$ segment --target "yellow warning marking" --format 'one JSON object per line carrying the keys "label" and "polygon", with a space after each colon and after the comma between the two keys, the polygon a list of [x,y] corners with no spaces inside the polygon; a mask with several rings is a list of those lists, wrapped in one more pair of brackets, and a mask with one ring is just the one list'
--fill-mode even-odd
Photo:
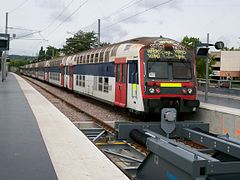
{"label": "yellow warning marking", "polygon": [[112,142],[111,144],[119,145],[123,144],[127,144],[124,142]]}
{"label": "yellow warning marking", "polygon": [[182,87],[182,84],[180,83],[160,83],[160,87]]}
{"label": "yellow warning marking", "polygon": [[137,84],[133,84],[132,87],[133,85],[133,90],[135,90],[136,92],[137,88]]}
{"label": "yellow warning marking", "polygon": [[105,142],[107,143],[101,142],[103,143],[100,142],[98,143],[94,143],[99,146],[104,145],[112,144],[113,145],[118,145],[127,144],[124,142]]}

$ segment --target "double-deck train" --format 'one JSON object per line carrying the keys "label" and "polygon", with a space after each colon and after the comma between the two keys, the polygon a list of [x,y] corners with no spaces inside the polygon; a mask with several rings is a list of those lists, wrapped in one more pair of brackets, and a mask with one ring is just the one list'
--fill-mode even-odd
{"label": "double-deck train", "polygon": [[193,51],[187,48],[180,43],[171,39],[160,37],[142,37],[98,48],[59,58],[26,65],[20,69],[21,73],[41,80],[73,91],[111,104],[117,106],[128,109],[132,112],[139,113],[160,113],[162,108],[175,108],[179,112],[189,112],[196,111],[196,108],[199,107],[199,100],[197,100],[197,85],[195,65],[195,57]]}

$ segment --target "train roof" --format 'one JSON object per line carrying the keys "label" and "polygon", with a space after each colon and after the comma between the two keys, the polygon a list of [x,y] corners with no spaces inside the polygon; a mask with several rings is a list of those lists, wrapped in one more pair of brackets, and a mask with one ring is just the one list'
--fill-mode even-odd
{"label": "train roof", "polygon": [[[136,38],[132,39],[117,43],[115,44],[119,44],[130,43],[137,44],[148,45],[152,43],[157,40],[161,39],[161,38],[163,39],[162,37],[138,37],[140,38]],[[164,40],[165,39],[167,38],[164,38]]]}
{"label": "train roof", "polygon": [[108,46],[110,46],[120,44],[130,43],[135,44],[141,44],[145,46],[149,45],[155,42],[156,41],[166,41],[173,42],[179,44],[183,44],[175,40],[168,38],[160,36],[161,37],[141,37],[135,38],[128,40],[117,43],[115,43]]}

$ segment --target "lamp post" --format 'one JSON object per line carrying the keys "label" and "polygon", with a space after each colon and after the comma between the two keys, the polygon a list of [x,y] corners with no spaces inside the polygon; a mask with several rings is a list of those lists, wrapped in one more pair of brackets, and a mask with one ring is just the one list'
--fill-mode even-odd
{"label": "lamp post", "polygon": [[[208,89],[209,83],[208,85],[208,80],[209,72],[208,74],[209,64],[209,55],[207,52],[206,61],[206,77],[205,92],[205,102],[209,101],[208,100]],[[209,33],[207,33],[207,43],[206,48],[208,48],[209,44]]]}
{"label": "lamp post", "polygon": [[209,78],[208,80],[209,72],[208,73],[209,66],[209,56],[208,52],[209,50],[209,46],[213,46],[216,48],[214,49],[220,50],[224,48],[224,43],[221,41],[217,42],[214,44],[210,44],[209,41],[209,33],[207,33],[207,43],[202,43],[197,47],[196,51],[196,55],[199,56],[206,57],[206,76],[205,93],[205,102],[209,101],[208,100],[208,84]]}

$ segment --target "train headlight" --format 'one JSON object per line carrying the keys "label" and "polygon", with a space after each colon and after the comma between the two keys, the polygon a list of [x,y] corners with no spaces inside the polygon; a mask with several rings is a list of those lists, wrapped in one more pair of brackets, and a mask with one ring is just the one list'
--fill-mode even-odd
{"label": "train headlight", "polygon": [[161,90],[159,89],[161,88],[156,88],[156,93],[158,93],[159,94]]}
{"label": "train headlight", "polygon": [[155,91],[155,89],[153,88],[149,88],[149,91],[152,95]]}
{"label": "train headlight", "polygon": [[192,88],[188,88],[187,90],[188,94],[192,94],[193,91]]}

